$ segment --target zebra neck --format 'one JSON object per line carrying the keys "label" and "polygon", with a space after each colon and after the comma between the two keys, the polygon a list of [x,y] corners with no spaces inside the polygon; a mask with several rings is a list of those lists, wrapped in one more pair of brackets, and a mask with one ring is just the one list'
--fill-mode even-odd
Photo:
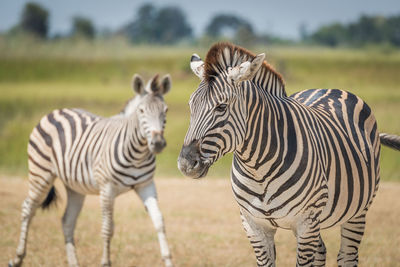
{"label": "zebra neck", "polygon": [[126,125],[125,130],[121,132],[122,141],[123,145],[120,150],[120,153],[123,153],[127,161],[134,162],[141,162],[151,158],[152,154],[149,150],[146,137],[143,136],[139,127],[139,123],[137,119],[131,117],[126,119]]}
{"label": "zebra neck", "polygon": [[253,79],[253,82],[256,86],[258,90],[266,92],[274,96],[279,97],[286,97],[285,85],[283,80],[281,76],[275,72],[265,68],[261,68],[258,72]]}
{"label": "zebra neck", "polygon": [[[290,114],[287,110],[287,104],[284,97],[278,97],[258,88],[253,88],[253,95],[249,94],[252,98],[247,100],[248,113],[247,120],[247,128],[244,140],[235,153],[234,167],[239,168],[243,171],[243,175],[247,174],[252,177],[265,178],[266,170],[270,170],[274,169],[281,164],[285,156],[284,154],[288,152],[282,139],[290,138],[293,133],[291,124],[287,124],[291,121]],[[292,151],[296,151],[295,147]]]}

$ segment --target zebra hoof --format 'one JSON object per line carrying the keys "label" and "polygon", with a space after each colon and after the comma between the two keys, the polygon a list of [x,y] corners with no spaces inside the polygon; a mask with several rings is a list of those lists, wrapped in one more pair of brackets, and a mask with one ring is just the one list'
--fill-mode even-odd
{"label": "zebra hoof", "polygon": [[19,259],[19,262],[17,262],[14,260],[10,260],[8,263],[8,267],[17,267],[21,266],[21,262],[22,263]]}
{"label": "zebra hoof", "polygon": [[164,258],[163,261],[164,259],[164,263],[165,267],[173,267],[174,266],[171,260],[171,258]]}

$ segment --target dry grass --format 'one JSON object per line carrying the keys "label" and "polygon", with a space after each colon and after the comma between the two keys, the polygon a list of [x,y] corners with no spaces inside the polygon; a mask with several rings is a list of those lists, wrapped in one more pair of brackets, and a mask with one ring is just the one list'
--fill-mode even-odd
{"label": "dry grass", "polygon": [[[241,225],[237,207],[232,195],[228,179],[206,179],[198,181],[184,178],[166,179],[155,179],[158,187],[160,203],[166,223],[167,234],[176,266],[255,266],[254,256]],[[131,192],[117,198],[115,215],[116,227],[112,244],[112,260],[114,266],[162,266],[157,239],[150,220],[145,212],[139,199]],[[368,215],[367,222],[367,230],[361,246],[360,266],[400,266],[400,227],[400,184],[385,182],[381,186],[376,199]],[[66,266],[66,261],[60,220],[65,202],[64,186],[57,184],[57,188],[63,194],[63,199],[58,208],[46,212],[38,211],[32,223],[25,266]],[[20,206],[27,192],[27,183],[25,179],[0,177],[0,261],[3,266],[14,253],[19,233]],[[97,196],[88,196],[76,229],[76,240],[78,255],[83,266],[98,266],[100,262],[102,244],[100,234],[101,225],[99,204]],[[281,230],[276,234],[277,254],[277,266],[295,266],[295,239],[290,231]],[[334,266],[339,244],[339,228],[322,232],[328,251],[327,266]]]}

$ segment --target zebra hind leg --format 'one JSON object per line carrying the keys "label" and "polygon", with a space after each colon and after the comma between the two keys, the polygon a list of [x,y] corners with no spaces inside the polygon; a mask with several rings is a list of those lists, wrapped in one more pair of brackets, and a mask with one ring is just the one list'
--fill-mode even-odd
{"label": "zebra hind leg", "polygon": [[366,211],[364,213],[356,217],[341,225],[341,244],[339,253],[337,258],[338,266],[358,266],[358,252],[359,246],[365,230],[366,216]]}
{"label": "zebra hind leg", "polygon": [[51,199],[50,194],[54,194],[54,189],[52,189],[53,184],[55,176],[50,172],[43,170],[39,175],[30,171],[29,180],[29,190],[28,197],[24,201],[22,205],[21,220],[21,230],[15,258],[9,261],[9,266],[21,266],[26,253],[26,246],[28,234],[30,223],[37,209],[37,208],[41,206],[45,208],[49,203],[44,204],[45,200],[50,203]]}
{"label": "zebra hind leg", "polygon": [[62,225],[65,241],[66,247],[66,251],[68,263],[70,267],[76,267],[80,265],[76,256],[74,240],[74,232],[76,224],[77,219],[79,215],[84,202],[85,196],[74,191],[66,187],[67,197],[67,205],[64,214],[62,218]]}

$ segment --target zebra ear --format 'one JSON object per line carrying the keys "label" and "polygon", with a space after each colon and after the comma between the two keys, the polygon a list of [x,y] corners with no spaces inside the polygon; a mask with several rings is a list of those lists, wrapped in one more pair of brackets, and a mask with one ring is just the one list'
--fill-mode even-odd
{"label": "zebra ear", "polygon": [[229,77],[236,82],[245,81],[245,80],[249,80],[254,77],[254,76],[260,68],[261,67],[265,57],[264,53],[257,55],[251,62],[249,61],[244,62],[238,66],[229,69],[228,74]]}
{"label": "zebra ear", "polygon": [[171,76],[168,74],[166,75],[162,78],[161,84],[160,93],[163,95],[167,93],[168,93],[171,88],[172,83],[171,80]]}
{"label": "zebra ear", "polygon": [[194,74],[200,78],[200,80],[203,80],[204,76],[204,63],[201,59],[197,54],[193,54],[191,58],[190,66]]}
{"label": "zebra ear", "polygon": [[132,89],[138,94],[143,94],[145,93],[144,82],[143,78],[138,74],[134,74],[133,78],[132,79]]}

